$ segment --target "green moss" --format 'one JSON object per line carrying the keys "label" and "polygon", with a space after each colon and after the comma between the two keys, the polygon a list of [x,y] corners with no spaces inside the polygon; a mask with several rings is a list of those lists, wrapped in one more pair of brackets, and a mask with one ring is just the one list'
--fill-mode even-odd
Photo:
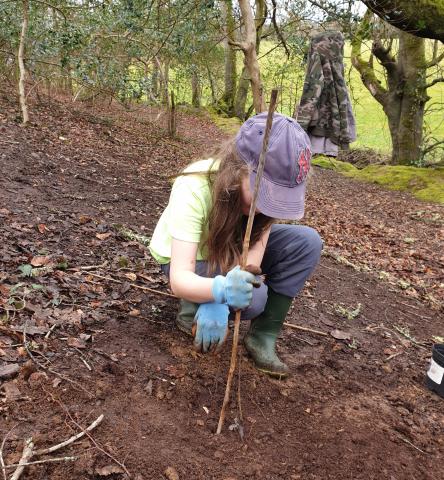
{"label": "green moss", "polygon": [[444,204],[444,167],[432,169],[430,168],[419,168],[406,166],[371,165],[361,170],[348,163],[330,159],[326,157],[316,157],[312,163],[320,167],[337,171],[351,178],[372,183],[375,183],[393,190],[406,191],[410,192],[417,198],[422,200]]}
{"label": "green moss", "polygon": [[365,181],[381,185],[393,190],[407,191],[412,193],[416,197],[422,200],[440,203],[444,203],[444,168],[434,169],[420,168],[405,166],[383,166],[377,165],[375,166],[369,166],[349,176]]}
{"label": "green moss", "polygon": [[235,135],[238,131],[242,123],[237,117],[226,117],[219,115],[213,110],[208,109],[209,116],[214,123],[224,132],[231,135]]}
{"label": "green moss", "polygon": [[325,156],[318,156],[312,160],[312,164],[320,167],[326,169],[334,170],[341,173],[352,172],[357,171],[356,167],[349,163],[336,160],[330,158]]}

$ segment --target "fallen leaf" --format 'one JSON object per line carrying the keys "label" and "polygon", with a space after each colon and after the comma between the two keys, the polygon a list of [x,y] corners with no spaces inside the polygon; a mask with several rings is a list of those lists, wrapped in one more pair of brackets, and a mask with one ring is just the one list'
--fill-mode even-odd
{"label": "fallen leaf", "polygon": [[340,340],[346,340],[351,339],[351,334],[348,332],[342,331],[337,329],[330,331],[330,335],[334,338]]}
{"label": "fallen leaf", "polygon": [[109,476],[115,474],[119,474],[124,473],[124,470],[120,467],[116,465],[109,465],[104,467],[95,469],[96,474],[100,476]]}
{"label": "fallen leaf", "polygon": [[90,216],[86,215],[80,215],[79,218],[79,223],[81,224],[85,224],[91,221],[93,219]]}
{"label": "fallen leaf", "polygon": [[81,349],[85,349],[86,347],[86,343],[82,339],[71,337],[69,337],[67,341],[67,345],[71,347]]}
{"label": "fallen leaf", "polygon": [[96,236],[99,240],[105,240],[112,236],[112,232],[107,232],[105,233],[97,233]]}
{"label": "fallen leaf", "polygon": [[19,399],[22,395],[16,384],[13,382],[4,382],[2,386],[4,393],[6,401],[14,401]]}
{"label": "fallen leaf", "polygon": [[32,266],[37,267],[43,266],[48,264],[50,260],[50,257],[46,256],[36,256],[32,258],[30,263],[31,263]]}
{"label": "fallen leaf", "polygon": [[167,467],[164,473],[164,474],[168,480],[179,480],[179,475],[177,471],[174,467],[168,466],[170,467]]}
{"label": "fallen leaf", "polygon": [[57,377],[56,377],[53,382],[53,384],[52,382],[53,388],[57,388],[60,384],[61,383],[61,379]]}
{"label": "fallen leaf", "polygon": [[74,311],[72,310],[64,310],[54,309],[54,313],[53,316],[56,317],[58,324],[68,324],[76,326],[81,326],[81,321],[83,316],[83,312],[80,308]]}
{"label": "fallen leaf", "polygon": [[10,286],[4,284],[0,284],[0,294],[4,296],[5,297],[9,297],[10,291]]}
{"label": "fallen leaf", "polygon": [[[26,334],[31,336],[36,335],[44,335],[48,332],[49,328],[45,327],[41,327],[32,325],[27,325],[26,328]],[[24,326],[10,326],[11,330],[17,332],[23,332],[24,330]]]}
{"label": "fallen leaf", "polygon": [[0,215],[5,216],[9,215],[11,212],[5,208],[1,208],[0,211]]}
{"label": "fallen leaf", "polygon": [[150,397],[152,395],[153,389],[153,382],[151,378],[148,382],[148,383],[144,389]]}
{"label": "fallen leaf", "polygon": [[134,317],[135,317],[139,316],[141,312],[137,309],[134,309],[129,312],[129,316]]}
{"label": "fallen leaf", "polygon": [[37,225],[37,229],[39,232],[39,233],[43,234],[47,232],[48,230],[47,226],[45,224],[41,223]]}
{"label": "fallen leaf", "polygon": [[127,272],[129,273],[125,273],[125,277],[129,279],[129,280],[134,282],[135,281],[137,280],[137,275],[131,272]]}

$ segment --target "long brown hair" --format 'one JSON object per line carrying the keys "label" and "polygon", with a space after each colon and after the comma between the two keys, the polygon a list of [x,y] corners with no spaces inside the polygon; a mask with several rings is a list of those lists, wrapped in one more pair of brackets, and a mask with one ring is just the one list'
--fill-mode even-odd
{"label": "long brown hair", "polygon": [[[208,237],[205,243],[208,253],[208,261],[209,273],[215,271],[218,266],[223,274],[240,262],[243,238],[246,229],[247,217],[242,213],[241,186],[242,179],[248,174],[248,168],[237,153],[234,138],[221,145],[221,147],[213,154],[214,162],[220,162],[219,167],[215,172],[211,167],[208,172],[208,179],[212,193],[212,207],[207,220],[208,224]],[[260,238],[262,234],[275,220],[260,213],[255,216],[251,237],[250,245],[253,246]]]}

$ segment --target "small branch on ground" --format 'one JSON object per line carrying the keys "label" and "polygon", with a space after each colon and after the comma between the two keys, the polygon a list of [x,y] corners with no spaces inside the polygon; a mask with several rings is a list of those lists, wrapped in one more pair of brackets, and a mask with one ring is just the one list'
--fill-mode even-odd
{"label": "small branch on ground", "polygon": [[67,407],[62,402],[62,401],[55,397],[52,393],[47,391],[43,387],[43,391],[51,397],[53,401],[59,405],[63,409],[70,419],[91,441],[97,449],[109,458],[123,469],[127,475],[130,480],[132,477],[130,473],[124,464],[124,463],[119,461],[112,455],[98,444],[97,442],[88,431],[88,429],[84,429],[72,416]]}
{"label": "small branch on ground", "polygon": [[71,271],[85,271],[94,270],[102,268],[105,268],[108,264],[107,260],[106,262],[105,260],[102,264],[98,265],[80,266],[69,268],[66,270]]}
{"label": "small branch on ground", "polygon": [[68,461],[73,461],[78,459],[78,457],[74,456],[69,456],[67,457],[61,457],[51,458],[24,463],[18,464],[11,464],[4,467],[5,469],[14,468],[18,466],[25,466],[49,463]]}
{"label": "small branch on ground", "polygon": [[2,443],[0,449],[0,461],[3,474],[4,480],[7,480],[5,465],[3,457],[3,452],[6,441],[11,432],[19,425],[17,424],[16,424],[7,432],[2,441]]}
{"label": "small branch on ground", "polygon": [[[153,289],[135,284],[133,283],[129,283],[130,286],[134,288],[150,292],[156,294],[169,297],[172,298],[179,298],[175,296],[175,295]],[[85,275],[89,275],[94,277],[116,283],[122,284],[125,283],[119,280],[118,280],[111,277],[107,277],[93,273],[89,272],[85,272]]]}
{"label": "small branch on ground", "polygon": [[[6,469],[12,468],[16,468],[15,472],[10,478],[10,480],[18,480],[27,465],[33,465],[47,463],[66,461],[74,461],[79,457],[73,456],[61,457],[44,459],[36,461],[30,461],[32,457],[44,455],[51,453],[67,446],[86,435],[87,435],[91,438],[88,432],[94,429],[102,422],[104,415],[102,414],[84,430],[65,441],[48,448],[38,450],[34,450],[34,445],[32,437],[26,439],[21,459],[18,464],[5,465],[2,458],[2,465],[3,475],[6,480]],[[12,428],[5,437],[3,441],[0,453],[2,453],[6,439],[6,438],[12,430]]]}
{"label": "small branch on ground", "polygon": [[316,330],[310,328],[292,324],[287,322],[284,322],[284,326],[294,329],[299,330],[306,332],[312,333],[318,335],[324,336],[328,336],[328,334],[324,332]]}
{"label": "small branch on ground", "polygon": [[95,428],[102,422],[104,416],[102,413],[99,417],[84,430],[77,434],[71,437],[67,440],[51,447],[45,449],[37,450],[34,455],[45,455],[56,451],[64,447],[73,443],[88,433],[85,433],[91,431]]}
{"label": "small branch on ground", "polygon": [[25,468],[24,464],[28,462],[32,458],[34,445],[32,437],[25,440],[24,446],[21,458],[17,467],[13,474],[10,478],[10,480],[18,480]]}

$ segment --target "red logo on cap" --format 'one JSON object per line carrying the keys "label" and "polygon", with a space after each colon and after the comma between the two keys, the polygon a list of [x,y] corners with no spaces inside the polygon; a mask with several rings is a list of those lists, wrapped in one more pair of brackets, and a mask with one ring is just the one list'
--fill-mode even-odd
{"label": "red logo on cap", "polygon": [[301,151],[298,161],[299,171],[297,178],[297,182],[298,184],[302,182],[306,177],[310,168],[311,154],[311,153],[310,149],[306,148]]}

